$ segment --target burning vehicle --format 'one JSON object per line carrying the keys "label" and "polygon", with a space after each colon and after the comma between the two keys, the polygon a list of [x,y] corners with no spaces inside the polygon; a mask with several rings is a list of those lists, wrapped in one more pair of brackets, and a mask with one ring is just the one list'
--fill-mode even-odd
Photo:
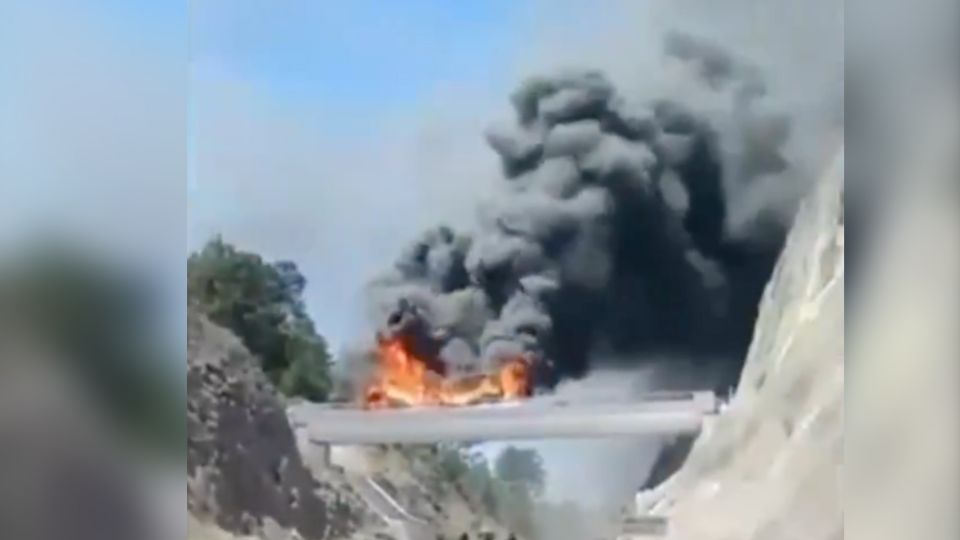
{"label": "burning vehicle", "polygon": [[394,334],[382,333],[377,336],[377,345],[375,353],[376,369],[362,396],[364,407],[371,409],[412,406],[463,406],[489,402],[498,402],[529,397],[533,389],[532,370],[534,360],[528,355],[520,355],[502,360],[486,372],[456,373],[439,357],[440,344],[444,336],[442,332],[425,335],[416,308],[401,300],[399,308],[391,320],[395,328]]}
{"label": "burning vehicle", "polygon": [[437,364],[416,356],[401,339],[380,340],[377,352],[381,364],[374,381],[367,388],[364,394],[364,405],[371,409],[404,406],[459,406],[529,397],[532,391],[530,374],[532,361],[524,357],[507,360],[493,372],[454,376],[448,376],[445,372],[430,368]]}

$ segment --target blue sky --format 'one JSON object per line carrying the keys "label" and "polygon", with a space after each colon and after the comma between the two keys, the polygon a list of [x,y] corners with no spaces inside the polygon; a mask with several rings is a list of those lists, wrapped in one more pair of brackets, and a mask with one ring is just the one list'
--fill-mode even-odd
{"label": "blue sky", "polygon": [[[497,163],[483,140],[483,128],[507,106],[509,94],[522,77],[559,67],[584,66],[603,69],[621,88],[646,89],[659,80],[660,43],[665,30],[683,28],[760,53],[780,54],[797,66],[831,48],[830,43],[792,46],[791,36],[809,42],[811,23],[792,11],[821,13],[828,10],[790,8],[791,3],[734,0],[722,5],[706,0],[678,3],[667,0],[493,0],[462,2],[444,0],[319,2],[309,1],[208,0],[190,3],[189,245],[194,248],[213,233],[272,258],[293,259],[307,275],[307,307],[335,350],[366,332],[362,286],[390,263],[401,248],[426,226],[442,222],[468,227],[478,201],[492,193],[499,183]],[[788,46],[777,50],[779,35]]]}
{"label": "blue sky", "polygon": [[478,201],[494,192],[500,179],[498,163],[482,137],[487,124],[509,107],[509,94],[521,78],[554,65],[632,65],[638,55],[610,54],[628,36],[636,35],[641,17],[623,17],[633,4],[611,0],[599,11],[590,2],[566,0],[493,0],[475,3],[428,0],[401,2],[262,2],[250,0],[210,0],[190,5],[189,245],[194,248],[215,233],[269,258],[293,259],[308,278],[306,297],[309,311],[335,350],[370,332],[365,319],[363,289],[423,227],[444,223],[469,227]]}
{"label": "blue sky", "polygon": [[209,68],[226,70],[260,88],[283,105],[335,107],[345,114],[354,114],[356,123],[370,118],[367,109],[402,108],[444,80],[471,80],[477,84],[497,74],[500,57],[516,46],[518,36],[514,29],[521,14],[523,2],[500,0],[481,2],[454,2],[435,0],[412,2],[380,2],[369,0],[349,2],[291,2],[221,1],[197,2],[191,12],[191,55],[197,72]]}
{"label": "blue sky", "polygon": [[[447,2],[439,0],[412,2],[301,2],[211,1],[192,4],[190,14],[191,139],[190,176],[190,243],[193,248],[214,232],[269,257],[294,259],[308,277],[307,306],[336,350],[363,330],[362,285],[387,263],[430,217],[445,195],[423,185],[422,169],[435,166],[414,161],[432,152],[434,145],[422,139],[449,139],[442,133],[431,133],[431,127],[456,132],[461,152],[486,154],[478,118],[493,96],[505,103],[510,80],[505,65],[524,44],[523,30],[534,2]],[[474,167],[455,178],[437,180],[450,188],[483,167]],[[462,100],[477,110],[456,110]],[[483,166],[493,174],[493,158]],[[472,123],[468,130],[455,123]]]}
{"label": "blue sky", "polygon": [[509,106],[508,96],[521,77],[545,63],[543,58],[574,58],[592,48],[607,49],[597,35],[603,24],[589,25],[585,17],[613,17],[617,3],[612,1],[607,9],[590,14],[588,2],[531,0],[464,2],[429,0],[401,2],[264,2],[249,0],[211,0],[190,4],[190,78],[189,241],[191,249],[216,232],[238,245],[272,258],[293,259],[307,276],[307,308],[335,351],[368,333],[362,287],[385,267],[422,228],[443,222],[469,227],[478,201],[495,190],[499,179],[498,165],[482,134],[490,120]]}

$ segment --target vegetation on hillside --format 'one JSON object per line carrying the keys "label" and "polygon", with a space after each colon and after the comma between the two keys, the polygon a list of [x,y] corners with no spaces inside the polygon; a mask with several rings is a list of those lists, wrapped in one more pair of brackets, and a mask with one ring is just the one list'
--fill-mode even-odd
{"label": "vegetation on hillside", "polygon": [[534,518],[536,512],[546,504],[542,499],[546,478],[546,474],[541,457],[536,450],[518,448],[510,446],[501,451],[491,463],[485,454],[474,449],[469,445],[440,444],[432,449],[436,469],[442,482],[457,486],[472,503],[506,527],[524,537],[534,539],[539,537]]}
{"label": "vegetation on hillside", "polygon": [[260,361],[263,370],[275,386],[286,396],[298,396],[315,401],[327,400],[331,387],[329,364],[330,358],[326,342],[316,331],[313,322],[306,312],[303,299],[306,280],[294,263],[289,261],[266,262],[257,254],[240,250],[217,236],[188,258],[188,296],[190,304],[203,312],[214,322],[231,330]]}

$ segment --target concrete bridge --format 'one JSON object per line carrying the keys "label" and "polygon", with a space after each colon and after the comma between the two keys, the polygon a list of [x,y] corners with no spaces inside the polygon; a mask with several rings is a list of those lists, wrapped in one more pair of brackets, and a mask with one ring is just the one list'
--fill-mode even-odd
{"label": "concrete bridge", "polygon": [[628,403],[568,403],[551,397],[535,398],[523,401],[455,408],[415,408],[368,411],[355,408],[305,403],[292,406],[287,412],[295,429],[304,430],[309,440],[315,443],[342,444],[419,443],[445,441],[472,441],[563,438],[595,438],[686,433],[698,433],[705,418],[717,412],[720,403],[712,392],[653,393]]}
{"label": "concrete bridge", "polygon": [[[571,403],[549,396],[520,401],[456,408],[417,408],[368,411],[353,407],[302,403],[290,407],[287,412],[294,429],[305,445],[314,449],[337,445],[400,443],[427,443],[443,441],[473,441],[560,438],[594,438],[686,433],[697,433],[705,419],[719,412],[720,402],[712,392],[656,392],[627,403]],[[433,525],[411,514],[370,476],[362,476],[354,486],[375,512],[383,518],[396,536],[405,540],[434,540],[436,533]],[[660,529],[651,530],[643,529],[644,533],[659,536]],[[629,534],[622,538],[637,537]]]}

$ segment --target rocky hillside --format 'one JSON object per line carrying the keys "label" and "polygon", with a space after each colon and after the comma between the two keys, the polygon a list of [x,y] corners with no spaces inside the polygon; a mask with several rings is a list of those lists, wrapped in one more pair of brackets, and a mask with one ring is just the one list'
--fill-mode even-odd
{"label": "rocky hillside", "polygon": [[316,478],[302,461],[283,406],[253,358],[233,335],[191,312],[188,323],[188,397],[187,410],[188,432],[188,510],[197,520],[212,522],[225,532],[273,539],[295,537],[311,540],[346,538],[377,520],[347,483],[333,474],[326,478]]}
{"label": "rocky hillside", "polygon": [[435,446],[422,446],[359,448],[342,449],[340,453],[349,452],[356,458],[361,453],[369,474],[407,510],[431,524],[434,534],[429,540],[438,537],[456,540],[466,533],[470,539],[487,538],[494,540],[505,540],[511,535],[509,531],[485,512],[482,507],[482,501],[473,500],[463,486],[446,478],[441,474]]}
{"label": "rocky hillside", "polygon": [[493,538],[507,538],[510,534],[485,515],[453,485],[440,478],[428,448],[341,448],[334,450],[344,463],[330,462],[327,456],[329,449],[298,439],[287,420],[284,403],[264,376],[255,359],[232,333],[215,325],[201,315],[190,312],[188,323],[188,500],[190,540],[303,540],[368,539],[389,540],[409,533],[397,533],[396,524],[387,523],[364,496],[372,478],[411,514],[422,520],[430,534],[419,534],[426,540],[438,537],[458,538],[465,533],[476,539],[482,533],[494,533]]}
{"label": "rocky hillside", "polygon": [[843,459],[844,405],[844,281],[843,160],[842,151],[817,189],[801,207],[783,253],[763,297],[754,337],[736,393],[725,412],[704,428],[680,470],[656,488],[639,494],[637,504],[639,513],[669,517],[668,537],[680,539],[755,539],[796,538],[829,540],[843,538],[840,469]]}

